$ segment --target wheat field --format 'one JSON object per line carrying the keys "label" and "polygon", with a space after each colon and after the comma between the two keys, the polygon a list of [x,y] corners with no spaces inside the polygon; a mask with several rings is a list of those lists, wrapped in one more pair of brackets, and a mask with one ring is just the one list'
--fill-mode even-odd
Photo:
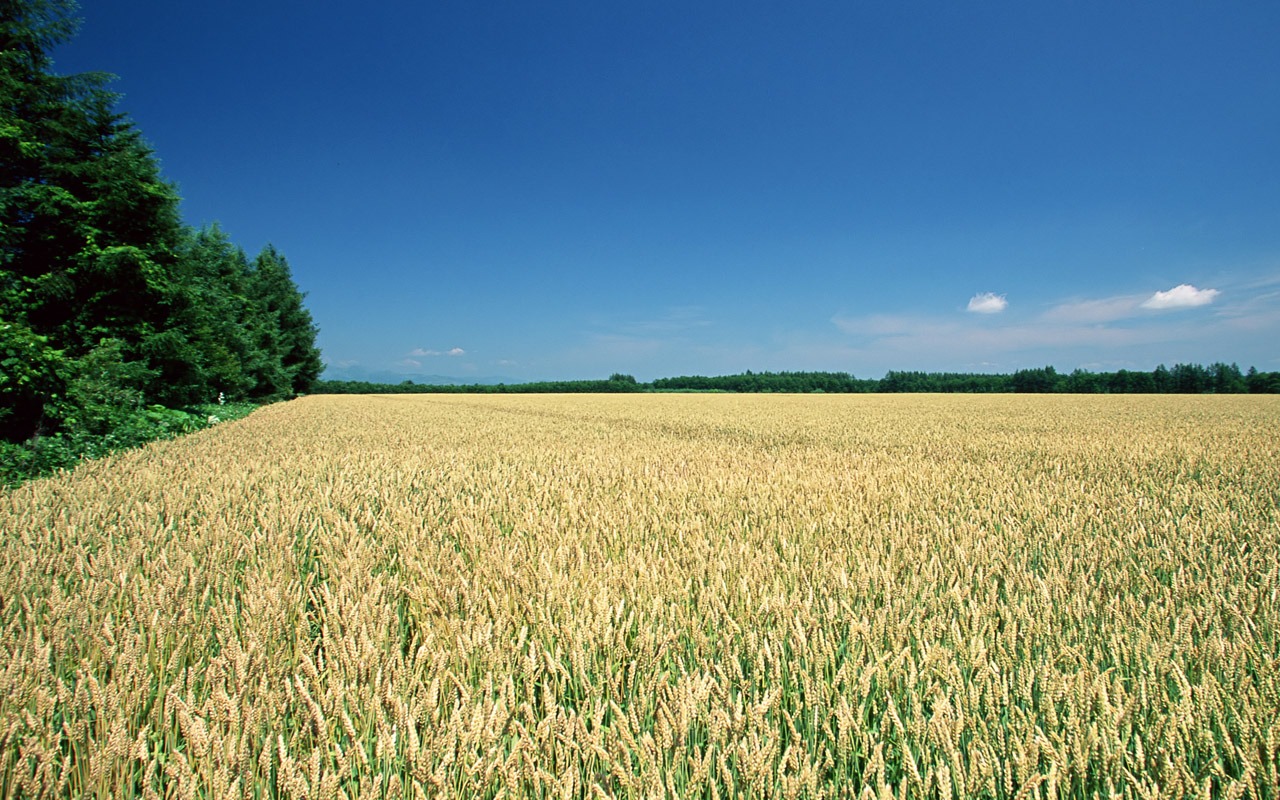
{"label": "wheat field", "polygon": [[357,798],[1093,798],[1280,798],[1280,399],[1267,397],[543,395],[304,397],[176,441],[162,442],[0,493],[0,797]]}

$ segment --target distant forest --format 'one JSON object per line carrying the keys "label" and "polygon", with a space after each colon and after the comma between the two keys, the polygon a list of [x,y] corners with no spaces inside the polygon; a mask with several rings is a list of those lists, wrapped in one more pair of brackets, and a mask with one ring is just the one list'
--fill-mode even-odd
{"label": "distant forest", "polygon": [[308,390],[322,368],[315,327],[284,256],[270,245],[251,259],[218,227],[194,229],[180,221],[178,192],[161,175],[156,157],[133,124],[115,108],[119,96],[106,88],[111,76],[95,73],[63,76],[53,73],[50,51],[73,35],[78,25],[71,0],[0,0],[0,485],[111,450],[187,431],[248,411],[242,405],[291,397]]}
{"label": "distant forest", "polygon": [[553,381],[512,384],[441,385],[405,381],[397,384],[318,380],[313,386],[312,393],[335,394],[416,393],[488,393],[689,392],[788,393],[1050,393],[1119,394],[1164,393],[1205,394],[1280,393],[1280,372],[1260,372],[1251,367],[1243,373],[1236,364],[1215,363],[1209,366],[1180,363],[1169,369],[1162,365],[1150,372],[1122,370],[1114,372],[1091,372],[1080,370],[1061,375],[1051,366],[1002,374],[951,373],[890,371],[881,379],[861,379],[843,372],[752,372],[714,377],[690,376],[657,379],[649,383],[639,382],[631,375],[615,374],[606,380]]}

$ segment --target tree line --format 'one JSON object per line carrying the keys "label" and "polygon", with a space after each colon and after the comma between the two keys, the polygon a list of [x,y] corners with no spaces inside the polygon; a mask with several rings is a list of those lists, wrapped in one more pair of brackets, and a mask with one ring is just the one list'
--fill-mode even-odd
{"label": "tree line", "polygon": [[194,229],[181,221],[177,189],[162,177],[156,157],[134,124],[116,109],[118,95],[107,88],[112,76],[100,73],[60,75],[54,72],[50,51],[73,36],[78,25],[72,0],[0,0],[0,453],[10,473],[56,465],[107,444],[124,445],[209,419],[202,404],[272,401],[306,391],[322,369],[314,324],[283,255],[270,245],[251,259],[218,226]]}
{"label": "tree line", "polygon": [[844,372],[748,372],[721,376],[685,376],[657,379],[645,384],[628,375],[616,373],[607,380],[556,381],[509,384],[437,385],[405,381],[397,384],[319,380],[313,386],[313,393],[330,394],[431,393],[523,393],[714,392],[753,393],[871,393],[875,392],[958,393],[1280,393],[1280,372],[1260,372],[1252,367],[1245,373],[1235,364],[1216,363],[1209,366],[1179,363],[1170,369],[1162,365],[1150,372],[1123,370],[1112,372],[1089,372],[1081,369],[1062,375],[1051,366],[1002,374],[890,371],[881,379],[861,379]]}

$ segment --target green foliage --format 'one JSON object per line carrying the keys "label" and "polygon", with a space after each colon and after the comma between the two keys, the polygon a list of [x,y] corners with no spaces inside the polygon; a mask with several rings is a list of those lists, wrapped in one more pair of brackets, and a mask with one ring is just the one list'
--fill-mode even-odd
{"label": "green foliage", "polygon": [[1245,378],[1248,393],[1280,394],[1280,372],[1261,373],[1255,367],[1250,367]]}
{"label": "green foliage", "polygon": [[970,374],[960,373],[929,373],[914,371],[889,371],[873,391],[892,393],[924,392],[959,393],[987,393],[1012,391],[1009,376],[1005,375]]}
{"label": "green foliage", "polygon": [[8,441],[27,437],[38,430],[45,416],[45,404],[56,398],[61,385],[60,370],[63,363],[62,353],[50,347],[47,337],[37,335],[22,323],[7,321],[0,315],[0,440]]}
{"label": "green foliage", "polygon": [[1025,369],[1015,372],[1011,379],[1013,390],[1020,393],[1048,393],[1056,391],[1058,387],[1059,377],[1054,367],[1047,366],[1040,369]]}
{"label": "green foliage", "polygon": [[192,352],[192,374],[186,384],[187,399],[222,395],[236,398],[247,397],[254,383],[249,373],[255,354],[247,327],[252,315],[251,301],[247,296],[249,264],[244,254],[217,225],[196,231],[189,231],[180,248],[177,266],[181,288],[175,293],[174,315],[187,336]]}
{"label": "green foliage", "polygon": [[272,367],[278,362],[279,370],[264,371],[259,387],[263,397],[291,396],[307,392],[323,368],[320,352],[314,343],[318,330],[303,303],[305,295],[297,289],[286,259],[269,244],[255,259],[251,276],[250,287],[259,317],[259,329],[273,334],[263,339],[264,350],[272,356]]}
{"label": "green foliage", "polygon": [[622,380],[549,381],[514,384],[485,384],[463,385],[418,384],[408,380],[395,384],[384,384],[365,381],[333,381],[317,380],[312,384],[311,391],[316,394],[366,394],[461,393],[501,394],[518,393],[628,393],[648,390],[646,385]]}
{"label": "green foliage", "polygon": [[[936,373],[891,371],[881,380],[859,379],[845,372],[752,372],[723,376],[686,376],[656,379],[650,384],[640,383],[631,376],[615,372],[607,381],[594,380],[464,385],[415,384],[411,379],[394,385],[359,381],[316,380],[311,390],[318,394],[475,393],[549,393],[676,392],[803,393],[915,392],[954,393],[1060,392],[1069,393],[1152,393],[1177,391],[1179,386],[1192,385],[1199,392],[1238,393],[1280,393],[1280,373],[1261,373],[1252,368],[1243,376],[1236,365],[1218,364],[1207,367],[1178,365],[1171,371],[1162,366],[1151,373],[1121,370],[1114,373],[1093,373],[1077,369],[1069,375],[1059,375],[1053,367],[1023,370],[1009,374]],[[1177,383],[1174,376],[1207,376],[1193,384]]]}
{"label": "green foliage", "polygon": [[724,391],[733,392],[838,393],[873,391],[876,382],[859,380],[850,374],[839,372],[768,372],[756,373],[749,371],[742,374],[710,377],[698,376],[684,376],[653,380],[652,389],[660,391]]}
{"label": "green foliage", "polygon": [[46,436],[40,436],[24,443],[0,442],[0,487],[9,486],[62,469],[71,469],[83,459],[97,458],[154,441],[188,434],[219,424],[242,418],[258,407],[255,403],[201,404],[182,410],[153,405],[129,411],[116,408],[109,414],[110,424],[103,433],[96,433],[91,425],[75,425],[62,432]]}
{"label": "green foliage", "polygon": [[5,479],[70,464],[80,457],[198,428],[198,416],[182,410],[216,397],[232,401],[281,399],[306,391],[321,369],[315,329],[283,256],[270,247],[252,265],[217,227],[194,232],[181,223],[175,187],[162,178],[155,156],[131,121],[114,110],[118,96],[106,88],[111,76],[99,73],[60,76],[52,72],[50,49],[72,37],[77,25],[71,0],[0,0],[0,442],[4,442]]}
{"label": "green foliage", "polygon": [[138,414],[145,402],[144,388],[155,376],[142,362],[126,360],[123,343],[117,339],[103,339],[95,349],[82,358],[68,363],[65,370],[66,390],[57,415],[63,427],[90,436],[108,436]]}

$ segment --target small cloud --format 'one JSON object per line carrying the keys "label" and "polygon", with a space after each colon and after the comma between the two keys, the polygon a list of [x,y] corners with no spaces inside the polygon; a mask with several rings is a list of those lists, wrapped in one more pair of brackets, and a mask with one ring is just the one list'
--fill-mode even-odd
{"label": "small cloud", "polygon": [[439,351],[425,349],[420,347],[414,349],[407,354],[410,357],[414,357],[418,358],[442,355]]}
{"label": "small cloud", "polygon": [[1157,292],[1141,304],[1143,308],[1191,308],[1198,306],[1206,306],[1222,293],[1215,289],[1199,289],[1188,283],[1181,283],[1165,292]]}
{"label": "small cloud", "polygon": [[991,292],[983,292],[973,296],[969,301],[967,308],[968,312],[987,314],[1001,313],[1008,305],[1005,295],[998,295]]}
{"label": "small cloud", "polygon": [[411,368],[418,368],[422,366],[421,362],[410,358],[405,358],[398,362],[397,362],[399,366]]}
{"label": "small cloud", "polygon": [[452,356],[460,356],[465,354],[465,350],[459,347],[455,347],[447,352],[447,355]]}
{"label": "small cloud", "polygon": [[1167,291],[1158,291],[1140,305],[1144,308],[1158,310],[1196,307],[1209,304],[1221,293],[1215,289],[1200,289],[1188,284],[1181,284]]}
{"label": "small cloud", "polygon": [[1043,321],[1067,324],[1100,324],[1119,320],[1134,316],[1137,312],[1142,296],[1116,296],[1107,298],[1064,302],[1046,311],[1042,316]]}

